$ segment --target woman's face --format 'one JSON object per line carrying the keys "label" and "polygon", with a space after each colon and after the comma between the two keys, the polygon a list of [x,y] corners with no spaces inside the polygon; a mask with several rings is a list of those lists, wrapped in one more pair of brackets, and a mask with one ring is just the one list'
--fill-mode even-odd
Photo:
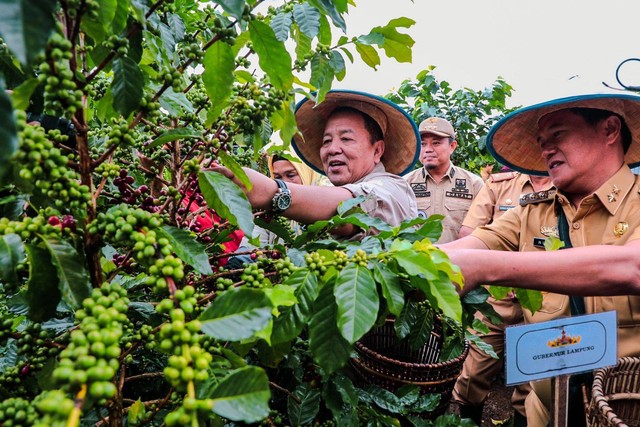
{"label": "woman's face", "polygon": [[280,179],[288,183],[303,184],[302,180],[296,169],[290,161],[282,159],[272,162],[274,179]]}

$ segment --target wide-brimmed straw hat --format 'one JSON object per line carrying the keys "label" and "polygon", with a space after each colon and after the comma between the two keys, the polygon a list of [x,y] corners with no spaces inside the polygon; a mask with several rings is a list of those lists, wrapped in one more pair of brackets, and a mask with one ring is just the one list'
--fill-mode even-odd
{"label": "wide-brimmed straw hat", "polygon": [[417,160],[419,155],[421,140],[416,123],[402,108],[390,101],[378,96],[362,92],[343,90],[333,90],[328,92],[324,100],[318,104],[307,98],[299,102],[296,107],[296,121],[300,133],[294,136],[292,144],[301,159],[312,168],[318,172],[324,174],[320,153],[326,121],[336,107],[350,107],[358,110],[372,117],[378,124],[382,131],[385,144],[385,149],[381,160],[387,172],[402,175],[410,171]]}
{"label": "wide-brimmed straw hat", "polygon": [[601,93],[574,96],[561,98],[519,109],[503,118],[492,127],[487,136],[486,145],[491,154],[501,163],[514,170],[533,175],[548,175],[546,165],[541,155],[542,151],[536,139],[540,119],[549,113],[569,108],[590,108],[610,111],[619,115],[623,118],[631,133],[632,139],[631,144],[625,155],[625,161],[632,167],[640,163],[640,96],[626,93]]}

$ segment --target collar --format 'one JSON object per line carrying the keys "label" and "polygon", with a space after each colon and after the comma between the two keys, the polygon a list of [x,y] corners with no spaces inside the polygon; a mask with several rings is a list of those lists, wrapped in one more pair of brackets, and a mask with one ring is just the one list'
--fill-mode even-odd
{"label": "collar", "polygon": [[386,169],[383,163],[379,161],[379,163],[375,165],[373,169],[366,175],[362,177],[362,178],[352,184],[356,184],[359,183],[368,178],[372,175],[377,174],[375,175],[382,174],[386,174]]}
{"label": "collar", "polygon": [[[456,172],[455,166],[451,163],[448,171],[443,175],[443,179],[446,175],[447,178],[448,176],[450,180],[452,180]],[[432,178],[433,180],[433,178],[430,173],[429,173],[425,167],[423,167],[422,170],[422,176],[425,180],[427,176],[428,176]]]}
{"label": "collar", "polygon": [[[625,164],[611,177],[591,195],[585,198],[582,203],[593,203],[597,199],[610,214],[613,216],[635,184],[636,177],[631,171],[629,167]],[[563,196],[565,200],[567,196]]]}

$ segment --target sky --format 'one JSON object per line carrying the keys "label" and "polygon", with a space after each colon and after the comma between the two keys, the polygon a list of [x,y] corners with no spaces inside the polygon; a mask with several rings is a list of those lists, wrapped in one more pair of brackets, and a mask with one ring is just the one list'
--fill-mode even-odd
{"label": "sky", "polygon": [[[333,88],[359,90],[383,95],[395,89],[406,79],[414,79],[417,74],[431,65],[436,66],[434,74],[438,81],[448,81],[453,89],[466,88],[480,90],[491,86],[500,76],[515,89],[508,106],[528,105],[573,94],[603,92],[603,81],[614,87],[620,87],[616,80],[616,67],[627,58],[640,58],[640,0],[413,0],[356,0],[356,7],[351,7],[346,22],[349,36],[367,34],[372,27],[386,25],[390,19],[403,16],[417,21],[411,28],[398,30],[411,35],[414,40],[412,63],[398,63],[381,53],[382,63],[375,72],[358,58],[354,64],[348,63],[346,78],[341,82],[334,82]],[[621,81],[627,85],[640,86],[640,61],[629,61],[620,71]]]}

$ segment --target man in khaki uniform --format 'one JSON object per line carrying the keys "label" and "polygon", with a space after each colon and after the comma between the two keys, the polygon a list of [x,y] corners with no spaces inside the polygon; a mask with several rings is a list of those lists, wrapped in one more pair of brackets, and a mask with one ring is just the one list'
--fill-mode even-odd
{"label": "man in khaki uniform", "polygon": [[[618,322],[618,356],[640,356],[640,267],[640,176],[633,175],[628,165],[634,166],[640,162],[640,96],[617,93],[584,95],[554,100],[519,110],[504,118],[491,129],[487,138],[487,147],[497,159],[511,168],[522,172],[541,173],[548,171],[557,190],[532,193],[522,200],[521,206],[509,211],[491,224],[474,230],[472,234],[442,247],[460,268],[465,279],[463,293],[481,284],[507,285],[544,291],[543,308],[532,316],[524,315],[527,322],[546,321],[571,314],[569,295],[583,298],[586,313],[616,310]],[[525,400],[529,427],[546,426],[550,419],[549,380],[532,382],[533,390]],[[544,251],[544,239],[551,236],[558,237],[563,230],[567,230],[571,248],[558,251]],[[571,418],[572,426],[584,421],[584,413],[578,406],[577,416]]]}
{"label": "man in khaki uniform", "polygon": [[[302,223],[312,223],[319,220],[326,220],[337,214],[337,207],[342,201],[361,196],[366,196],[359,206],[367,213],[393,226],[417,217],[416,201],[412,191],[400,175],[410,170],[419,152],[419,135],[415,123],[400,107],[374,95],[352,91],[330,91],[323,102],[317,105],[307,98],[299,103],[296,110],[296,118],[301,135],[294,137],[293,146],[300,158],[314,170],[325,175],[334,186],[314,186],[285,183],[281,180],[275,180],[248,168],[243,168],[252,184],[251,192],[244,188],[253,209],[269,209],[273,214],[282,215]],[[356,239],[378,232],[373,229],[362,230],[353,225],[346,225],[332,231],[338,239]],[[244,187],[229,168],[217,166],[213,168]]]}
{"label": "man in khaki uniform", "polygon": [[[514,294],[510,293],[506,298],[499,301],[490,296],[489,301],[504,323],[496,325],[478,312],[477,317],[489,327],[489,333],[482,335],[480,339],[492,346],[499,359],[492,358],[473,344],[465,361],[462,372],[455,386],[453,396],[455,401],[459,403],[461,416],[470,418],[480,425],[484,403],[491,389],[493,381],[504,367],[504,331],[506,326],[524,322],[523,311]],[[521,195],[548,189],[552,187],[551,179],[547,176],[535,176],[513,171],[490,174],[483,187],[474,200],[464,220],[459,235],[464,237],[470,234],[474,229],[491,223],[509,210],[519,205]],[[512,398],[512,403],[515,410],[514,417],[514,427],[526,426],[524,401],[530,390],[529,384],[522,384],[515,388]]]}
{"label": "man in khaki uniform", "polygon": [[442,118],[430,117],[420,123],[419,130],[422,143],[420,158],[423,167],[413,171],[405,176],[417,199],[419,215],[425,218],[434,214],[440,214],[444,216],[443,223],[443,231],[438,243],[445,243],[457,239],[462,222],[473,200],[483,184],[483,180],[479,176],[452,164],[450,158],[457,145],[454,129],[448,121]]}

